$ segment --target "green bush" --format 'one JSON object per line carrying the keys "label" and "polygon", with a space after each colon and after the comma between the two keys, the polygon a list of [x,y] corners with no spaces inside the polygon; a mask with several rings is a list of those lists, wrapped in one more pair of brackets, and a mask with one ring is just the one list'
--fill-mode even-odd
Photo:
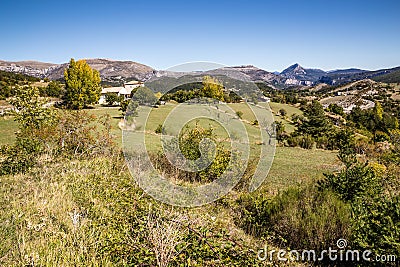
{"label": "green bush", "polygon": [[387,167],[377,163],[373,164],[363,163],[358,161],[354,152],[354,145],[351,141],[351,134],[347,136],[340,145],[339,158],[345,166],[342,170],[335,174],[325,174],[325,178],[318,182],[320,190],[330,190],[351,206],[352,212],[351,222],[352,232],[351,238],[355,248],[366,250],[367,248],[376,254],[399,255],[400,249],[399,243],[400,233],[400,200],[398,188],[396,190],[396,183],[398,186],[398,177],[386,174]]}
{"label": "green bush", "polygon": [[292,147],[296,147],[299,146],[301,139],[299,136],[295,136],[291,135],[286,139],[288,146]]}
{"label": "green bush", "polygon": [[377,198],[360,199],[352,203],[353,218],[352,223],[353,233],[352,237],[353,241],[358,248],[364,249],[368,249],[379,255],[400,255],[400,246],[399,242],[400,238],[400,197],[398,196],[391,197],[385,196]]}
{"label": "green bush", "polygon": [[383,184],[381,180],[370,167],[365,164],[361,163],[357,163],[336,174],[324,174],[326,178],[318,182],[321,189],[329,189],[336,193],[345,201],[352,201],[365,196],[372,195],[377,195],[381,193]]}
{"label": "green bush", "polygon": [[20,173],[24,173],[32,169],[36,165],[38,161],[38,157],[43,150],[43,148],[40,142],[34,139],[22,137],[18,137],[14,145],[7,145],[0,148],[0,153],[3,157],[2,161],[0,161],[0,175],[13,174]]}
{"label": "green bush", "polygon": [[292,187],[282,192],[277,196],[273,198],[266,198],[261,194],[254,197],[242,197],[237,201],[240,216],[238,218],[237,222],[246,232],[258,236],[267,237],[271,238],[276,245],[280,246],[284,245],[293,249],[299,249],[312,248],[318,251],[324,249],[335,244],[336,240],[340,238],[347,238],[350,233],[350,210],[348,206],[332,193],[328,191],[319,192],[316,188],[310,186],[305,188],[297,187]]}
{"label": "green bush", "polygon": [[[173,177],[175,179],[192,182],[211,182],[218,178],[226,169],[231,161],[232,159],[232,171],[235,171],[235,168],[239,166],[241,162],[236,152],[232,152],[221,144],[217,142],[216,137],[212,128],[206,129],[196,124],[195,128],[187,128],[181,132],[177,139],[179,147],[176,147],[175,139],[165,145],[170,148],[167,150],[175,151],[179,150],[185,158],[193,161],[197,160],[201,157],[204,162],[211,162],[211,164],[203,170],[196,172],[185,171],[171,164],[164,153],[160,151],[157,153],[150,153],[150,157],[154,165],[159,171],[164,173],[169,177]],[[202,143],[203,151],[209,152],[204,155],[202,155],[199,147],[202,140],[209,139],[211,143]],[[217,144],[215,150],[215,158],[211,158],[214,156],[211,142]]]}
{"label": "green bush", "polygon": [[376,131],[374,135],[374,140],[375,142],[379,142],[390,141],[390,139],[389,135],[384,132],[380,131]]}
{"label": "green bush", "polygon": [[243,113],[242,111],[236,111],[236,116],[237,114],[238,118],[242,119]]}
{"label": "green bush", "polygon": [[316,138],[316,148],[323,149],[328,149],[330,141],[328,137],[326,136],[323,136]]}
{"label": "green bush", "polygon": [[[97,120],[85,112],[62,111],[44,107],[44,102],[39,99],[39,90],[36,88],[17,89],[17,95],[11,102],[18,111],[14,115],[16,120],[19,124],[19,131],[17,134],[15,144],[1,148],[0,153],[0,165],[2,174],[9,174],[24,173],[40,163],[44,165],[48,161],[54,160],[58,157],[67,157],[69,158],[114,153],[115,146],[113,144],[111,137],[110,117],[102,117]],[[98,128],[95,123],[103,125]]]}
{"label": "green bush", "polygon": [[159,134],[163,133],[163,125],[161,124],[159,124],[155,130],[155,133]]}
{"label": "green bush", "polygon": [[311,135],[307,134],[306,134],[302,136],[300,140],[299,146],[302,148],[307,149],[311,149],[313,147],[314,141],[313,137]]}

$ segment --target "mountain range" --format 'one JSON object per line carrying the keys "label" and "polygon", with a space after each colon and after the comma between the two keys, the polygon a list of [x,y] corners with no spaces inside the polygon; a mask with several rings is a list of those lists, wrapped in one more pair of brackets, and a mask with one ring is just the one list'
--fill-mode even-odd
{"label": "mountain range", "polygon": [[[263,82],[274,88],[286,88],[296,86],[310,86],[323,83],[331,85],[337,85],[364,79],[372,79],[383,82],[400,82],[400,67],[372,71],[353,68],[340,70],[326,71],[318,69],[305,68],[296,63],[290,66],[281,72],[270,72],[251,65],[227,67],[226,69],[234,70],[244,74],[251,80],[255,82]],[[87,63],[93,68],[99,71],[103,81],[107,83],[119,83],[132,79],[144,81],[156,76],[164,75],[166,72],[153,69],[154,68],[132,61],[119,61],[107,59],[86,59]],[[30,61],[9,62],[0,60],[0,70],[10,72],[21,73],[40,78],[47,78],[51,80],[55,80],[62,79],[64,71],[69,63],[58,64]],[[223,71],[224,67],[219,72]]]}

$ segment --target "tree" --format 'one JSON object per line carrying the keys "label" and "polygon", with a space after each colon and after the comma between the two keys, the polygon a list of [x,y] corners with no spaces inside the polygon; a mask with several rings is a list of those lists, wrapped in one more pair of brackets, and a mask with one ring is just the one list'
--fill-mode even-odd
{"label": "tree", "polygon": [[45,92],[46,96],[51,97],[62,97],[64,92],[63,88],[60,82],[56,81],[50,81],[46,88]]}
{"label": "tree", "polygon": [[287,111],[286,110],[282,108],[282,109],[279,110],[279,112],[282,117],[286,117],[287,113]]}
{"label": "tree", "polygon": [[222,101],[224,100],[224,96],[223,85],[216,79],[209,76],[204,76],[203,79],[203,86],[200,91],[201,96],[211,98]]}
{"label": "tree", "polygon": [[75,60],[71,58],[68,68],[64,71],[64,76],[66,83],[64,99],[66,106],[71,109],[81,109],[91,104],[98,102],[100,97],[101,91],[100,81],[101,81],[99,72],[93,69],[87,64],[85,60],[80,60],[75,62]]}
{"label": "tree", "polygon": [[335,103],[332,103],[328,106],[327,111],[337,114],[338,115],[344,116],[344,112],[343,107],[340,106]]}
{"label": "tree", "polygon": [[14,106],[15,110],[14,115],[15,120],[19,123],[21,131],[34,129],[38,129],[45,124],[50,122],[53,116],[51,108],[45,108],[46,101],[41,100],[39,97],[39,89],[35,87],[23,87],[25,88],[16,87],[16,97],[9,102]]}
{"label": "tree", "polygon": [[108,93],[107,92],[105,96],[105,100],[107,104],[107,105],[112,106],[117,102],[121,102],[121,98],[115,93],[109,92]]}
{"label": "tree", "polygon": [[27,87],[21,88],[17,86],[16,89],[16,96],[9,102],[15,107],[14,118],[19,124],[19,130],[16,135],[16,139],[13,145],[0,146],[0,175],[22,173],[27,171],[39,162],[39,155],[44,148],[43,141],[43,136],[41,133],[47,126],[55,124],[53,119],[54,115],[52,109],[44,107],[45,101],[39,99],[39,89],[35,87]]}
{"label": "tree", "polygon": [[146,87],[139,87],[135,94],[134,94],[132,99],[135,101],[136,101],[140,104],[138,105],[149,105],[151,106],[157,103],[158,99],[152,90]]}
{"label": "tree", "polygon": [[285,129],[285,125],[280,121],[276,121],[274,122],[273,122],[272,126],[275,130],[276,135],[276,139],[279,141],[283,141],[287,134],[286,135]]}
{"label": "tree", "polygon": [[383,110],[382,106],[379,101],[378,103],[376,100],[375,105],[373,109],[373,112],[376,117],[377,121],[381,121],[383,116]]}
{"label": "tree", "polygon": [[313,138],[329,135],[332,131],[332,125],[325,115],[322,105],[318,101],[314,100],[309,106],[307,106],[304,112],[305,120],[304,118],[298,128],[297,132],[301,134],[310,134]]}

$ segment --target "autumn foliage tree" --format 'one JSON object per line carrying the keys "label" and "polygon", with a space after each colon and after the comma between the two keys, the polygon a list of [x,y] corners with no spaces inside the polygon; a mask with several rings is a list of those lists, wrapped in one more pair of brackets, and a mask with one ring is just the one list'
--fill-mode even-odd
{"label": "autumn foliage tree", "polygon": [[206,97],[212,98],[223,101],[224,99],[224,95],[223,86],[218,80],[214,78],[209,76],[205,76],[202,83],[203,85],[202,89],[200,91],[201,96]]}
{"label": "autumn foliage tree", "polygon": [[65,90],[64,101],[67,108],[74,109],[81,109],[91,104],[97,103],[100,97],[101,91],[100,81],[101,81],[99,72],[93,69],[87,64],[85,60],[74,61],[74,59],[70,59],[69,67],[65,70],[64,75],[66,85]]}

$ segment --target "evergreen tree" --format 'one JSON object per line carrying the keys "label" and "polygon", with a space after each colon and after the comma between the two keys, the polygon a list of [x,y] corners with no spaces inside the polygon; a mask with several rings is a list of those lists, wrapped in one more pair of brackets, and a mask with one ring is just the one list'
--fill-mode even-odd
{"label": "evergreen tree", "polygon": [[308,134],[315,138],[328,135],[332,132],[333,127],[331,123],[325,115],[322,105],[318,101],[314,100],[311,104],[307,106],[304,112],[305,117],[302,121],[298,128],[297,132],[301,134]]}

